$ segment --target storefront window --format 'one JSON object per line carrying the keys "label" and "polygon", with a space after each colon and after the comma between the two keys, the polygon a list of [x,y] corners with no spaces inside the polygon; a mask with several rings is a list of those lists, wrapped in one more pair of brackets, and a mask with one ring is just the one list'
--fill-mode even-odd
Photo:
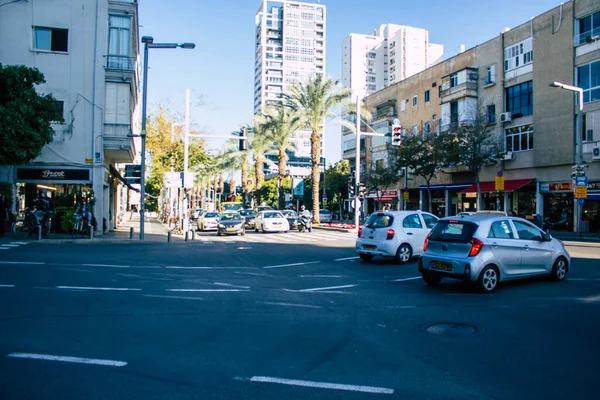
{"label": "storefront window", "polygon": [[551,229],[573,231],[573,211],[574,201],[572,192],[564,192],[562,193],[550,193],[544,194],[544,219],[550,223]]}
{"label": "storefront window", "polygon": [[525,216],[532,215],[536,213],[536,195],[535,191],[529,191],[525,192],[516,192],[517,198],[517,214],[521,216]]}

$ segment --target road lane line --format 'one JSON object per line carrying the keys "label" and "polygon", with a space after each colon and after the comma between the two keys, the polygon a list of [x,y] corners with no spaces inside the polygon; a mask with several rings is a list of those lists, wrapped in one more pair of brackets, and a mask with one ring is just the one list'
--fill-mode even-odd
{"label": "road lane line", "polygon": [[140,291],[143,289],[137,288],[122,288],[100,287],[88,287],[66,286],[56,286],[57,289],[78,290],[89,290],[110,291]]}
{"label": "road lane line", "polygon": [[343,289],[348,288],[355,287],[358,285],[354,284],[352,285],[347,285],[337,286],[325,287],[317,288],[303,289],[299,291],[301,292],[312,292],[330,290],[339,289]]}
{"label": "road lane line", "polygon": [[0,261],[0,264],[15,265],[44,265],[47,263],[41,262],[35,262],[17,261]]}
{"label": "road lane line", "polygon": [[233,273],[238,274],[245,275],[256,276],[267,277],[271,275],[258,273],[246,272],[237,272],[237,271]]}
{"label": "road lane line", "polygon": [[28,244],[28,242],[12,242],[9,244],[24,245]]}
{"label": "road lane line", "polygon": [[11,288],[15,287],[15,285],[9,284],[0,284],[0,288]]}
{"label": "road lane line", "polygon": [[304,278],[342,278],[346,276],[341,275],[299,275],[299,277]]}
{"label": "road lane line", "polygon": [[344,261],[357,259],[361,258],[359,256],[355,256],[354,257],[350,257],[344,258],[336,259],[333,261]]}
{"label": "road lane line", "polygon": [[175,266],[168,266],[164,268],[167,269],[181,269],[185,270],[186,269],[195,270],[200,269],[200,270],[221,269],[228,269],[232,270],[243,269],[257,269],[257,267],[195,267]]}
{"label": "road lane line", "polygon": [[178,299],[191,300],[204,300],[204,298],[200,297],[193,297],[179,296],[159,295],[152,295],[146,294],[142,296],[156,298]]}
{"label": "road lane line", "polygon": [[126,363],[128,362],[111,360],[101,359],[97,359],[85,358],[66,356],[60,356],[43,354],[27,353],[11,353],[5,357],[31,359],[42,360],[55,361],[75,363],[99,365],[115,367],[122,367],[128,364]]}
{"label": "road lane line", "polygon": [[319,306],[300,304],[288,303],[278,302],[260,302],[258,303],[269,305],[276,305],[293,307],[310,308],[316,309],[320,309],[323,308]]}
{"label": "road lane line", "polygon": [[240,289],[166,289],[167,292],[247,292],[250,290]]}
{"label": "road lane line", "polygon": [[67,268],[55,267],[52,269],[60,270],[71,271],[82,272],[91,273],[92,271],[82,269],[72,268]]}
{"label": "road lane line", "polygon": [[573,278],[569,277],[568,280],[571,281],[600,281],[600,278]]}
{"label": "road lane line", "polygon": [[419,276],[415,277],[403,278],[392,280],[392,282],[398,282],[409,281],[413,280],[422,279],[422,276]]}
{"label": "road lane line", "polygon": [[118,268],[130,268],[130,266],[121,265],[105,264],[81,264],[81,266],[98,267]]}
{"label": "road lane line", "polygon": [[20,245],[18,244],[2,244],[2,246],[12,248],[16,247],[20,247]]}
{"label": "road lane line", "polygon": [[320,261],[315,261],[311,262],[307,262],[299,263],[287,264],[270,266],[262,267],[265,269],[281,268],[285,267],[300,266],[304,265],[317,264],[322,262]]}
{"label": "road lane line", "polygon": [[248,286],[243,286],[226,283],[216,282],[214,282],[214,285],[219,286],[223,286],[235,288],[244,289],[250,289],[250,287]]}
{"label": "road lane line", "polygon": [[261,376],[254,376],[249,379],[250,382],[271,383],[295,386],[307,387],[325,389],[349,391],[378,394],[393,394],[395,390],[387,388],[358,385],[353,385],[323,382],[299,380]]}

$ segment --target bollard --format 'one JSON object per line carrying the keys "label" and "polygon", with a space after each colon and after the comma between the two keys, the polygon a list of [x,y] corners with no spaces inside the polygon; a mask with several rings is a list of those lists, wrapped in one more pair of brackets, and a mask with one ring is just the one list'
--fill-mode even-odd
{"label": "bollard", "polygon": [[167,242],[170,243],[171,243],[171,231],[168,231],[167,238]]}
{"label": "bollard", "polygon": [[94,236],[94,230],[93,226],[89,226],[89,239],[92,240]]}
{"label": "bollard", "polygon": [[133,239],[134,235],[134,229],[135,228],[131,227],[130,226],[129,239]]}
{"label": "bollard", "polygon": [[195,231],[193,230],[191,230],[191,240],[194,241],[195,235]]}
{"label": "bollard", "polygon": [[184,241],[188,241],[188,235],[189,231],[188,233],[186,230],[185,235]]}
{"label": "bollard", "polygon": [[40,225],[38,226],[37,227],[37,240],[40,241],[42,240],[42,226]]}

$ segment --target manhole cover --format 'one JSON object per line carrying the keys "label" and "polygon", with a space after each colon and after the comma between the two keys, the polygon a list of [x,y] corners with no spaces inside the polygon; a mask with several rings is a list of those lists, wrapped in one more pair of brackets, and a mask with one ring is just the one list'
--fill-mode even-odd
{"label": "manhole cover", "polygon": [[468,324],[460,323],[451,323],[439,323],[429,326],[426,330],[430,333],[439,335],[456,336],[475,335],[478,331],[477,327]]}

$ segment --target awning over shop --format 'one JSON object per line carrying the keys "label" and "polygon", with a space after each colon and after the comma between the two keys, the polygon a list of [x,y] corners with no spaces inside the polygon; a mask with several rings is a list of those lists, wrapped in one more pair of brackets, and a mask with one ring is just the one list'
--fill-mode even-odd
{"label": "awning over shop", "polygon": [[[530,178],[526,179],[505,180],[504,185],[504,192],[511,192],[519,189],[531,182],[534,181],[534,178]],[[482,193],[489,192],[496,192],[495,185],[495,181],[487,181],[483,182],[480,182],[481,190]],[[461,193],[477,193],[477,184],[474,184],[462,190]]]}

